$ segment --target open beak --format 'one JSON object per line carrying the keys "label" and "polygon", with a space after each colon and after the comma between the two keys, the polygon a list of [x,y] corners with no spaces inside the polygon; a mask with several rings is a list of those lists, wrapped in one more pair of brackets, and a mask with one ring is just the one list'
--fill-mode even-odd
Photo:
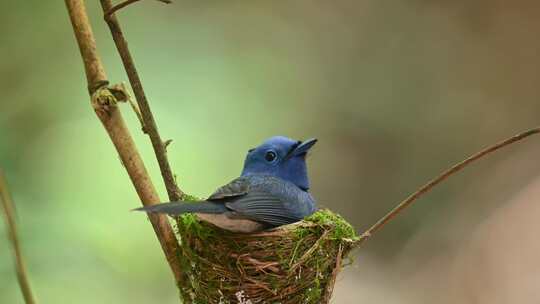
{"label": "open beak", "polygon": [[314,138],[312,138],[302,142],[293,150],[291,154],[292,156],[296,156],[300,155],[305,154],[313,147],[318,140]]}

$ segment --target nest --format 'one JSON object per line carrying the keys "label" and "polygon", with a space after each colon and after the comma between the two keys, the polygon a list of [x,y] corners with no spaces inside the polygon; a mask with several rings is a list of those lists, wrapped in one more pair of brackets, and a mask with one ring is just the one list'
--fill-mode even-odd
{"label": "nest", "polygon": [[328,210],[321,210],[300,222],[253,234],[239,234],[231,233],[199,220],[195,215],[187,214],[181,216],[176,220],[180,241],[181,266],[186,278],[179,288],[184,303],[209,304],[232,304],[279,303],[283,304],[310,303],[327,303],[330,298],[338,271],[343,265],[342,261],[357,243],[358,238],[353,228],[344,219]]}

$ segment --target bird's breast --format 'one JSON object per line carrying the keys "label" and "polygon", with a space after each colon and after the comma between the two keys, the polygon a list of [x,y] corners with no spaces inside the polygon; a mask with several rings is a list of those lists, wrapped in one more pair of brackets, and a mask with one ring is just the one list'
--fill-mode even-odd
{"label": "bird's breast", "polygon": [[226,214],[209,214],[197,213],[197,216],[201,219],[223,229],[233,232],[242,233],[250,233],[259,231],[264,229],[264,225],[258,222],[247,219],[235,218],[231,218]]}

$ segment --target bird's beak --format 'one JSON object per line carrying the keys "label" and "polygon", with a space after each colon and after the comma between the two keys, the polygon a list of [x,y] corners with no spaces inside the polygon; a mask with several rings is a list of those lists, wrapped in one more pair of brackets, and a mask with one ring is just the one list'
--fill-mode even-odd
{"label": "bird's beak", "polygon": [[294,150],[291,154],[294,156],[295,156],[307,153],[313,146],[318,140],[314,138],[311,138],[300,143]]}

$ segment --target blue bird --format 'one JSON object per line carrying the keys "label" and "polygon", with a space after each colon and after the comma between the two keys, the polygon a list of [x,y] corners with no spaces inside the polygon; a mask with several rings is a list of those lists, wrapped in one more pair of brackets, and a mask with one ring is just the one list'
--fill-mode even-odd
{"label": "blue bird", "polygon": [[316,211],[316,204],[309,191],[310,184],[307,172],[306,159],[307,153],[318,139],[310,139],[302,142],[281,136],[275,136],[267,140],[257,147],[249,150],[247,154],[241,176],[219,188],[205,200],[197,202],[178,201],[160,204],[134,209],[151,213],[165,213],[171,215],[177,215],[185,213],[196,213],[198,217],[219,227],[234,232],[249,233],[296,222]]}

